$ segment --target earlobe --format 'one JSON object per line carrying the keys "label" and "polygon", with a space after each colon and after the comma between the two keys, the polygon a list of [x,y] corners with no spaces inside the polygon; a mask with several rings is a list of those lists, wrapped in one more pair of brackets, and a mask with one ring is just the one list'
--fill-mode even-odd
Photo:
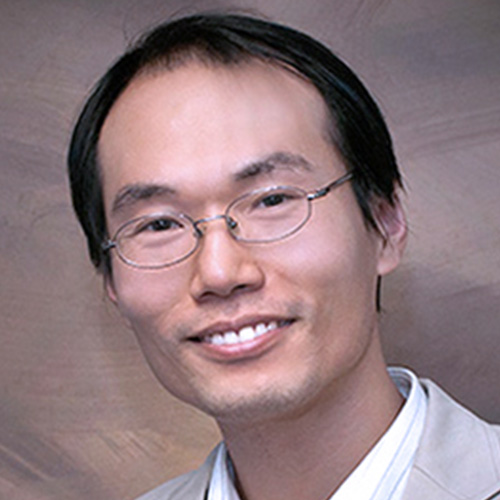
{"label": "earlobe", "polygon": [[382,236],[380,253],[377,266],[379,277],[389,273],[397,267],[403,255],[407,240],[407,223],[405,214],[401,202],[400,197],[396,194],[392,205],[384,200],[379,202],[374,212],[380,232]]}
{"label": "earlobe", "polygon": [[105,276],[104,281],[105,288],[109,299],[110,299],[116,306],[118,301],[117,298],[116,291],[114,285],[112,275],[109,273]]}

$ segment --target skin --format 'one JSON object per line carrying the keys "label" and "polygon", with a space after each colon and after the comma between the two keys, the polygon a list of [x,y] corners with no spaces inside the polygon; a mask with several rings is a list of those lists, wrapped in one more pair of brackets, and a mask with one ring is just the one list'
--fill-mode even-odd
{"label": "skin", "polygon": [[[249,245],[233,240],[221,219],[206,224],[200,247],[189,259],[170,267],[155,271],[132,268],[112,254],[112,276],[107,278],[107,292],[135,333],[148,362],[163,386],[181,399],[216,417],[237,470],[237,485],[243,499],[322,499],[332,493],[390,425],[401,405],[401,398],[387,374],[380,346],[375,305],[376,279],[397,267],[405,243],[406,228],[401,208],[377,204],[375,210],[384,239],[366,226],[348,182],[314,204],[312,217],[303,229],[285,240],[265,245]],[[184,212],[196,219],[221,214],[232,200],[251,189],[277,184],[290,184],[312,191],[343,175],[347,169],[327,138],[327,114],[321,97],[309,83],[285,70],[253,61],[230,69],[191,62],[174,70],[142,75],[132,82],[112,109],[104,125],[99,144],[106,215],[110,235],[129,219],[166,208]],[[288,322],[253,343],[220,348],[198,341],[207,331],[225,330],[272,320]],[[258,173],[255,164],[278,153],[306,160],[302,166],[279,164]],[[139,200],[119,195],[145,185],[156,186]]]}

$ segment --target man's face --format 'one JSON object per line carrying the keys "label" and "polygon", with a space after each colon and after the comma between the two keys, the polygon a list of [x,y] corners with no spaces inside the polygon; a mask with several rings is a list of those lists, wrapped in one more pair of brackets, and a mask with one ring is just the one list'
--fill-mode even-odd
{"label": "man's face", "polygon": [[[134,330],[144,354],[161,383],[174,394],[221,420],[293,413],[302,409],[364,374],[377,357],[376,314],[374,304],[376,277],[395,267],[397,261],[374,231],[367,230],[348,182],[314,203],[312,217],[303,229],[284,240],[266,244],[246,244],[233,239],[221,219],[207,223],[198,251],[184,262],[158,270],[142,270],[128,266],[112,254],[112,276],[108,280],[108,292]],[[328,140],[326,109],[316,89],[290,72],[256,62],[226,69],[194,63],[173,70],[139,77],[127,89],[112,109],[102,131],[99,147],[108,230],[111,235],[126,221],[145,214],[167,210],[185,213],[196,219],[221,214],[233,199],[253,189],[274,185],[296,185],[310,192],[345,174],[346,168]],[[125,190],[136,193],[122,198],[118,208],[113,206]],[[265,333],[252,339],[256,330]],[[226,332],[241,332],[238,337]]]}

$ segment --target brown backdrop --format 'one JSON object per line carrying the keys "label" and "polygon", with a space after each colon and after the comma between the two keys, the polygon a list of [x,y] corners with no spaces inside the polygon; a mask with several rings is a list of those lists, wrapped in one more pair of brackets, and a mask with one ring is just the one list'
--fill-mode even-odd
{"label": "brown backdrop", "polygon": [[[218,438],[215,426],[201,414],[175,401],[161,390],[144,365],[131,333],[119,321],[87,259],[83,238],[71,212],[66,183],[64,157],[71,126],[89,86],[139,30],[175,13],[228,5],[227,1],[133,0],[0,0],[0,312],[3,324],[0,357],[0,497],[11,499],[129,499],[167,478],[196,465]],[[266,0],[250,0],[230,5],[254,9],[313,34],[329,44],[359,72],[378,99],[392,129],[407,185],[411,230],[409,249],[403,266],[384,282],[383,326],[388,360],[413,366],[422,376],[431,376],[484,417],[500,421],[499,390],[500,214],[500,5],[498,0]]]}

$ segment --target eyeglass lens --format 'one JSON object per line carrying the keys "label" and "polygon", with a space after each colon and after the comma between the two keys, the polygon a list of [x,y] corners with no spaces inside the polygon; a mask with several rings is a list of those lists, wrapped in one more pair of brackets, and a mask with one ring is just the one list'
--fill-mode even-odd
{"label": "eyeglass lens", "polygon": [[[291,187],[275,187],[249,193],[237,199],[228,207],[225,218],[229,230],[235,239],[246,242],[263,243],[282,239],[298,229],[307,221],[310,213],[310,205],[305,192],[300,189]],[[189,255],[196,249],[200,235],[191,219],[181,214],[165,213],[140,218],[127,224],[119,231],[115,240],[119,254],[128,263],[142,267],[161,267],[177,262]],[[233,221],[237,224],[231,224],[227,221]]]}

